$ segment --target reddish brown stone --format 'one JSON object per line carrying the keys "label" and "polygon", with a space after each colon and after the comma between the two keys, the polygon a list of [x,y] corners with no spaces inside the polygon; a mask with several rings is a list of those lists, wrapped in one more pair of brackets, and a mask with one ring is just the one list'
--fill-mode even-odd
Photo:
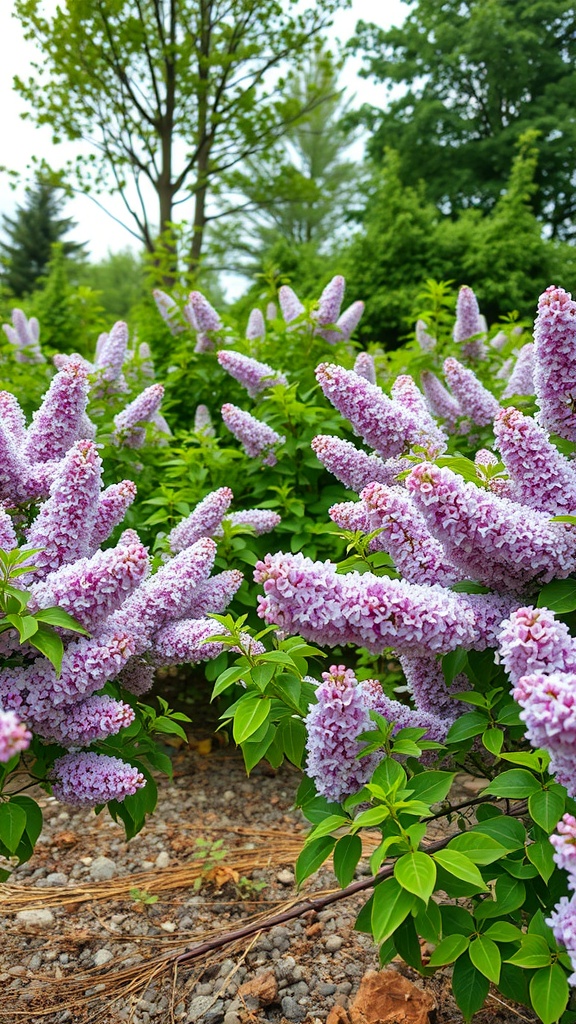
{"label": "reddish brown stone", "polygon": [[424,991],[395,971],[368,971],[363,978],[355,998],[347,1011],[338,1006],[332,1007],[326,1024],[429,1024],[429,1013],[436,1008],[434,997],[428,992]]}
{"label": "reddish brown stone", "polygon": [[258,999],[261,1006],[267,1006],[275,1002],[278,994],[278,988],[277,981],[274,975],[270,970],[253,978],[241,985],[238,990],[238,996],[243,997],[251,996]]}

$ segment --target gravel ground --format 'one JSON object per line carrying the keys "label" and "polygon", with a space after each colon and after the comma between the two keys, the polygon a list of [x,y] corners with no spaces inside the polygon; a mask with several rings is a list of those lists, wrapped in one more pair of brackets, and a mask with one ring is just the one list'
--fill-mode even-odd
{"label": "gravel ground", "polygon": [[[194,961],[175,964],[176,957],[200,942],[280,911],[308,896],[338,887],[330,870],[320,870],[297,894],[292,870],[306,825],[292,803],[299,775],[288,765],[276,773],[260,765],[247,780],[240,756],[224,748],[202,755],[202,745],[180,750],[174,758],[174,783],[161,782],[159,806],[149,825],[127,845],[121,828],[106,815],[66,808],[41,793],[45,827],[32,861],[15,870],[9,884],[0,887],[0,929],[3,954],[0,970],[0,1020],[82,1024],[128,1022],[135,1024],[255,1024],[259,1022],[323,1024],[331,1014],[330,1024],[350,1005],[366,971],[378,969],[378,951],[368,936],[353,931],[354,920],[366,896],[361,894],[206,953]],[[446,971],[424,982],[400,961],[391,967],[433,992],[438,1005],[437,1024],[458,1024],[462,1019],[448,991]],[[477,1019],[517,1023],[520,1013],[492,997]],[[362,860],[356,877],[369,876],[367,861]],[[535,1019],[521,1008],[523,1020]]]}

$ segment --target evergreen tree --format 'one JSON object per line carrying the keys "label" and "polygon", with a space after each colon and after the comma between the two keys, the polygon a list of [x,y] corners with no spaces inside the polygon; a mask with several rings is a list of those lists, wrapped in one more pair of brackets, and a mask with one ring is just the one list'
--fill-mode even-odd
{"label": "evergreen tree", "polygon": [[[2,284],[17,299],[32,292],[38,281],[47,271],[53,245],[77,226],[72,219],[59,216],[66,201],[60,190],[45,181],[38,181],[36,185],[27,189],[25,205],[17,207],[15,217],[2,216],[2,224],[6,239],[0,242],[0,258],[2,262]],[[84,244],[68,241],[62,243],[62,251],[67,258],[79,258],[85,255]]]}

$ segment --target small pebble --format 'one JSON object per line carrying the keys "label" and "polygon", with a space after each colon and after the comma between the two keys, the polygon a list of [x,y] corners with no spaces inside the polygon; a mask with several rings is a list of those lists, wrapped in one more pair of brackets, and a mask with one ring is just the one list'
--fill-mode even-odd
{"label": "small pebble", "polygon": [[16,914],[16,920],[25,925],[45,928],[54,925],[55,919],[53,913],[47,909],[31,909],[21,911]]}
{"label": "small pebble", "polygon": [[169,921],[165,921],[160,924],[161,929],[168,933],[172,933],[176,930],[177,926],[174,922]]}
{"label": "small pebble", "polygon": [[282,1012],[288,1020],[298,1022],[303,1021],[307,1015],[305,1010],[300,1006],[292,996],[284,996],[281,1001]]}
{"label": "small pebble", "polygon": [[294,884],[295,880],[295,875],[290,869],[284,869],[277,873],[277,880],[280,884],[288,886]]}
{"label": "small pebble", "polygon": [[105,948],[101,948],[94,953],[93,962],[95,966],[99,967],[104,965],[113,959],[113,954],[110,950]]}
{"label": "small pebble", "polygon": [[90,866],[90,875],[93,880],[100,881],[110,880],[117,875],[117,868],[115,862],[104,856],[99,856],[93,860]]}
{"label": "small pebble", "polygon": [[168,867],[170,863],[170,857],[167,851],[162,850],[157,856],[155,862],[155,867],[160,869]]}
{"label": "small pebble", "polygon": [[240,1024],[240,1019],[237,1013],[233,1011],[228,1010],[228,1012],[224,1016],[224,1024]]}
{"label": "small pebble", "polygon": [[326,996],[334,994],[336,991],[336,985],[332,983],[319,982],[316,987],[316,991],[317,991],[319,995]]}
{"label": "small pebble", "polygon": [[61,872],[53,872],[48,874],[45,880],[45,884],[48,886],[63,886],[67,884],[68,880],[67,875]]}
{"label": "small pebble", "polygon": [[328,952],[335,952],[341,949],[343,943],[343,939],[339,936],[335,934],[330,934],[327,938],[324,943],[325,947]]}
{"label": "small pebble", "polygon": [[193,998],[188,1007],[188,1011],[186,1019],[186,1024],[195,1024],[208,1010],[211,1006],[213,997],[200,995]]}

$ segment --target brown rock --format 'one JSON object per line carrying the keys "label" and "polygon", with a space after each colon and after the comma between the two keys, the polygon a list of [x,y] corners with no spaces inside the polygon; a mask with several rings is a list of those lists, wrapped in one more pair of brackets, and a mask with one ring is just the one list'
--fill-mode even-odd
{"label": "brown rock", "polygon": [[347,1011],[335,1005],[330,1012],[326,1024],[429,1024],[429,1013],[437,1007],[432,994],[420,989],[407,979],[394,971],[368,971],[363,978],[355,998]]}
{"label": "brown rock", "polygon": [[305,933],[307,938],[312,938],[316,936],[321,934],[323,930],[323,922],[316,922],[307,927]]}
{"label": "brown rock", "polygon": [[276,1000],[278,993],[278,985],[274,974],[270,970],[253,978],[241,985],[238,990],[238,996],[243,997],[251,996],[258,999],[261,1006],[267,1006],[271,1004]]}

